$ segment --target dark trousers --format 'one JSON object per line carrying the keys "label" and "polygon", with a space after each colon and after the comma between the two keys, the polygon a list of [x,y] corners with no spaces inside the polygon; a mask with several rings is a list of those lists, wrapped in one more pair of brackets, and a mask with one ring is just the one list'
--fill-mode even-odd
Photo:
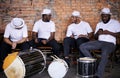
{"label": "dark trousers", "polygon": [[[2,68],[3,62],[5,58],[8,54],[12,52],[12,46],[4,42],[2,42],[0,46],[0,70],[2,70]],[[21,50],[25,50],[29,49],[29,46],[27,42],[20,44],[17,45],[17,49],[18,48]]]}
{"label": "dark trousers", "polygon": [[102,51],[101,54],[101,59],[97,69],[96,75],[100,78],[102,78],[104,73],[104,70],[108,60],[108,55],[112,52],[114,51],[116,46],[112,43],[101,41],[92,41],[85,43],[80,46],[79,48],[83,54],[87,57],[92,57],[91,52],[90,54],[90,50],[95,50],[100,49]]}
{"label": "dark trousers", "polygon": [[71,48],[74,48],[78,49],[79,53],[80,53],[80,57],[83,57],[83,55],[79,49],[79,47],[81,44],[89,41],[89,39],[83,37],[76,39],[70,37],[66,37],[64,40],[63,44],[64,48],[64,54],[65,58],[67,56],[69,56]]}
{"label": "dark trousers", "polygon": [[46,42],[48,43],[44,45],[41,41],[42,40],[46,40],[42,38],[38,38],[39,43],[35,43],[34,40],[31,40],[29,43],[31,47],[36,48],[40,46],[51,46],[53,51],[53,54],[57,55],[58,57],[60,53],[60,50],[59,52],[60,47],[56,40],[55,39],[51,40],[48,42]]}

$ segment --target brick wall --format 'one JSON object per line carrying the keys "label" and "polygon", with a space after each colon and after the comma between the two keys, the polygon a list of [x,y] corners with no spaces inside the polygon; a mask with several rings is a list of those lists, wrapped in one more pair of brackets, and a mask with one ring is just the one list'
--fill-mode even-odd
{"label": "brick wall", "polygon": [[20,17],[24,19],[28,27],[28,30],[32,30],[32,28],[35,22],[36,21],[41,18],[41,13],[44,8],[50,8],[53,12],[52,20],[55,22],[56,26],[56,38],[58,41],[62,41],[65,36],[65,32],[67,27],[70,23],[70,21],[69,19],[73,10],[77,10],[81,12],[82,18],[84,20],[90,23],[90,24],[93,29],[94,30],[97,23],[100,20],[99,15],[101,8],[106,7],[110,7],[113,14],[113,18],[118,19],[120,22],[120,0],[0,0],[0,32],[3,32],[7,23],[10,22],[11,19],[15,17]]}

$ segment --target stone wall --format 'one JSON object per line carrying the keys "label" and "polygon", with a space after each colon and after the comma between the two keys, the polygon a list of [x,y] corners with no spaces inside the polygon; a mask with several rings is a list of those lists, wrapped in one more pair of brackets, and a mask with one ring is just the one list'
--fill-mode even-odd
{"label": "stone wall", "polygon": [[103,7],[107,7],[111,8],[113,15],[112,17],[120,21],[120,0],[0,0],[0,32],[4,32],[4,30],[6,26],[7,22],[8,24],[12,18],[16,17],[20,17],[24,19],[28,27],[28,30],[31,31],[35,22],[41,18],[41,13],[44,8],[49,8],[51,9],[53,13],[52,16],[52,20],[55,22],[56,26],[56,39],[59,41],[63,41],[63,39],[65,36],[65,32],[67,27],[70,23],[69,17],[70,19],[71,13],[75,10],[76,10],[80,11],[82,18],[82,20],[84,20],[90,23],[90,24],[93,29],[94,30],[97,23],[100,19],[100,14],[99,16],[100,11]]}

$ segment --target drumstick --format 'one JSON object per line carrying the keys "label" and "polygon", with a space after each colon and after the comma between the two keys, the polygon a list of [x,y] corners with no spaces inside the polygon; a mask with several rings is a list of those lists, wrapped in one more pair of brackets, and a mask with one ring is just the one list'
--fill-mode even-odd
{"label": "drumstick", "polygon": [[57,59],[53,56],[50,56],[55,60]]}
{"label": "drumstick", "polygon": [[60,58],[55,55],[54,56],[55,58],[60,59]]}

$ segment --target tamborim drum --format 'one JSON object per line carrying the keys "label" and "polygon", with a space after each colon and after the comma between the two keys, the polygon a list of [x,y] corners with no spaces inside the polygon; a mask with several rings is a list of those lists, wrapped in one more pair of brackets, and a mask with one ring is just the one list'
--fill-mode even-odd
{"label": "tamborim drum", "polygon": [[82,77],[83,78],[90,78],[94,76],[96,71],[96,59],[88,57],[83,57],[85,58],[81,58],[77,59],[77,71],[78,75]]}
{"label": "tamborim drum", "polygon": [[39,73],[40,73],[45,69],[46,65],[46,61],[45,57],[41,51],[37,49],[32,49],[34,50],[29,50],[21,52],[15,52],[10,54],[5,58],[3,66],[4,71],[7,77],[8,78],[22,78],[27,77],[34,74]]}
{"label": "tamborim drum", "polygon": [[54,59],[50,64],[48,68],[48,72],[51,78],[63,78],[66,74],[68,70],[68,66],[66,62],[62,59],[61,59],[56,56],[54,57],[52,56]]}

